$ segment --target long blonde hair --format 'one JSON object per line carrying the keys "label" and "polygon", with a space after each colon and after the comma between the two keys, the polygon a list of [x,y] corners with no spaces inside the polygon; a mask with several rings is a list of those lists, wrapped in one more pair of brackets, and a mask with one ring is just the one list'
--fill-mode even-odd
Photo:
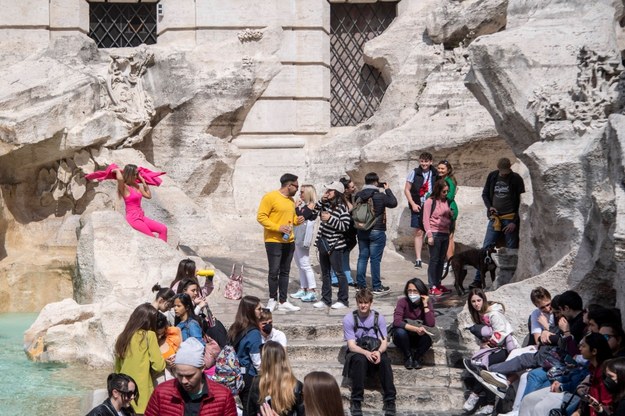
{"label": "long blonde hair", "polygon": [[261,364],[259,384],[259,404],[263,402],[266,396],[271,396],[272,409],[278,414],[282,414],[291,410],[296,403],[296,399],[294,391],[297,383],[297,380],[293,373],[285,349],[278,343],[273,341],[269,341],[262,346]]}

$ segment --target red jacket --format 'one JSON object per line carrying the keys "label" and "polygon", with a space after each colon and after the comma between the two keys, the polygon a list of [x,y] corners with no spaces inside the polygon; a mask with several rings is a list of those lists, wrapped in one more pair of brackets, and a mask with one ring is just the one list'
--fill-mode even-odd
{"label": "red jacket", "polygon": [[[184,402],[181,394],[178,389],[178,382],[175,378],[158,385],[154,391],[149,401],[144,416],[184,416]],[[237,416],[237,413],[234,399],[229,389],[209,379],[204,379],[208,384],[208,395],[203,398],[198,416]]]}

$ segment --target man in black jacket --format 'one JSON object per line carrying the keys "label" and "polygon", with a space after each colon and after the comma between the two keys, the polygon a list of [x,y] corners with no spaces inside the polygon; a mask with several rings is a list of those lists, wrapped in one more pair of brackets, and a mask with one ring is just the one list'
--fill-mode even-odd
{"label": "man in black jacket", "polygon": [[[524,182],[521,176],[511,170],[511,161],[507,158],[502,158],[498,160],[497,169],[489,174],[482,192],[482,197],[487,210],[489,220],[483,244],[483,248],[494,246],[503,234],[507,248],[516,249],[519,245],[519,226],[520,220],[519,213],[521,194],[525,192]],[[478,269],[473,283],[471,283],[470,288],[481,287],[481,277]]]}
{"label": "man in black jacket", "polygon": [[359,288],[366,288],[366,271],[369,258],[371,263],[372,290],[373,294],[382,294],[388,292],[391,288],[382,285],[380,275],[380,266],[386,241],[386,208],[395,208],[397,205],[397,199],[389,188],[387,183],[380,184],[378,175],[374,172],[370,172],[365,177],[365,185],[360,192],[356,193],[356,201],[361,200],[365,203],[372,198],[376,221],[370,230],[357,230],[359,253],[357,268],[357,284]]}

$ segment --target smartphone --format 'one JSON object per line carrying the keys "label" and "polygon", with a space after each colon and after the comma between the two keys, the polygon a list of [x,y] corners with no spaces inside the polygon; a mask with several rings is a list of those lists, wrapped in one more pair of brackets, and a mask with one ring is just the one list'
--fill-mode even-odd
{"label": "smartphone", "polygon": [[269,396],[266,396],[264,401],[271,407],[272,403],[271,402],[271,396],[267,395]]}

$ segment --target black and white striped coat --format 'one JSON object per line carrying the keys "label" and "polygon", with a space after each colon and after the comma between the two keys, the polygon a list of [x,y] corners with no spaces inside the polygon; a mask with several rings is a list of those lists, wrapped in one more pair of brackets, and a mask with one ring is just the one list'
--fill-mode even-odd
{"label": "black and white striped coat", "polygon": [[339,203],[336,207],[332,208],[329,202],[322,202],[320,199],[315,206],[315,213],[319,214],[324,211],[329,212],[331,217],[325,222],[321,221],[315,245],[319,248],[319,242],[322,237],[327,241],[329,247],[335,250],[340,250],[346,248],[345,232],[349,229],[351,217],[346,207],[343,203]]}

